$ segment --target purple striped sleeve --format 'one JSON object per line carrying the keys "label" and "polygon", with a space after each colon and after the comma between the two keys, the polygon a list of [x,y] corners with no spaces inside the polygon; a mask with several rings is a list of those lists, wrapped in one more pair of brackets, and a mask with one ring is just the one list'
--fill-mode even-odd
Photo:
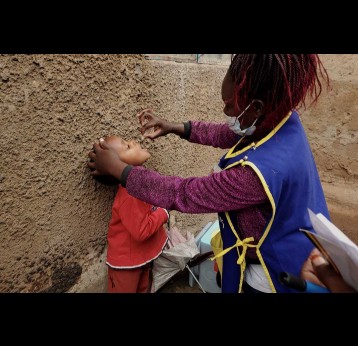
{"label": "purple striped sleeve", "polygon": [[205,145],[226,149],[233,147],[237,143],[240,138],[241,137],[231,131],[226,123],[211,123],[207,122],[191,121],[191,134],[189,138],[189,142]]}
{"label": "purple striped sleeve", "polygon": [[129,172],[126,185],[127,190],[129,194],[146,202],[167,209],[188,213],[210,213],[244,209],[245,208],[261,204],[267,201],[267,197],[259,179],[253,170],[249,167],[243,167],[239,166],[203,177],[182,178],[174,176],[164,176],[140,166],[136,166]]}
{"label": "purple striped sleeve", "polygon": [[[175,176],[164,176],[140,166],[136,166],[129,171],[126,185],[128,193],[146,202],[166,209],[189,213],[212,213],[238,210],[237,222],[243,238],[253,236],[256,242],[260,239],[266,223],[271,212],[270,203],[261,182],[255,172],[248,166],[236,166],[224,171],[203,177],[197,177],[183,178]],[[240,138],[230,130],[226,124],[208,123],[191,121],[189,142],[227,149],[235,145]],[[249,249],[247,253],[249,257],[256,258],[255,249]]]}

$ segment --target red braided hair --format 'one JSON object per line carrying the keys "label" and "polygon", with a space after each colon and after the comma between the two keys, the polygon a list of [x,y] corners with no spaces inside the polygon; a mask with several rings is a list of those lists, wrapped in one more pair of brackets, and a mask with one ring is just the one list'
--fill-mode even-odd
{"label": "red braided hair", "polygon": [[277,125],[290,111],[301,106],[306,107],[305,100],[308,93],[314,104],[322,92],[322,86],[319,74],[326,82],[329,87],[329,77],[317,54],[234,54],[232,58],[231,64],[229,68],[229,72],[235,83],[235,97],[238,108],[242,110],[254,99],[258,99],[263,101],[265,105],[265,118],[263,126],[268,127]]}

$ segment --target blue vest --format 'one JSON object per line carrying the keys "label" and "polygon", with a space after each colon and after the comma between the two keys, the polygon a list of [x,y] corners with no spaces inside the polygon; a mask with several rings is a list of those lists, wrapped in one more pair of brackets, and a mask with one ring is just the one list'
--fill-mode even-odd
{"label": "blue vest", "polygon": [[262,183],[272,207],[272,214],[266,225],[262,236],[257,244],[253,243],[253,238],[240,239],[236,221],[238,212],[232,211],[218,214],[222,240],[224,249],[228,250],[223,256],[222,293],[232,293],[241,292],[243,277],[246,265],[245,254],[248,247],[255,247],[257,256],[264,270],[273,292],[296,292],[280,283],[279,276],[281,272],[287,272],[300,277],[301,267],[313,248],[312,244],[299,229],[314,231],[308,215],[308,208],[317,213],[321,213],[329,219],[329,213],[313,156],[301,122],[297,113],[293,112],[287,116],[264,138],[256,143],[252,143],[241,150],[234,152],[239,142],[225,155],[221,158],[219,165],[221,169],[229,169],[235,165],[249,166],[255,171]]}

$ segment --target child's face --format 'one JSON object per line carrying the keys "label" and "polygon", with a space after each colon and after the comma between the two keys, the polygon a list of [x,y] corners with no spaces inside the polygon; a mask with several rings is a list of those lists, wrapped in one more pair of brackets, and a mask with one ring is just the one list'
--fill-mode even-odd
{"label": "child's face", "polygon": [[141,165],[151,156],[147,149],[143,149],[140,144],[133,140],[127,141],[124,140],[120,137],[116,136],[110,136],[104,138],[109,145],[116,150],[121,160],[126,163],[132,165],[136,166]]}

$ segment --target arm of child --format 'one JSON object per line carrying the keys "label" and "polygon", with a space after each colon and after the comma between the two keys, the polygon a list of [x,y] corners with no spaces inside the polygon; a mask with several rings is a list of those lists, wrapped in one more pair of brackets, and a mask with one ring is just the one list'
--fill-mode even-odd
{"label": "arm of child", "polygon": [[122,219],[123,224],[125,228],[129,231],[134,239],[139,242],[144,241],[150,237],[156,232],[168,221],[169,215],[167,211],[163,208],[148,207],[148,204],[138,199],[134,198],[131,198],[126,201],[125,215]]}

